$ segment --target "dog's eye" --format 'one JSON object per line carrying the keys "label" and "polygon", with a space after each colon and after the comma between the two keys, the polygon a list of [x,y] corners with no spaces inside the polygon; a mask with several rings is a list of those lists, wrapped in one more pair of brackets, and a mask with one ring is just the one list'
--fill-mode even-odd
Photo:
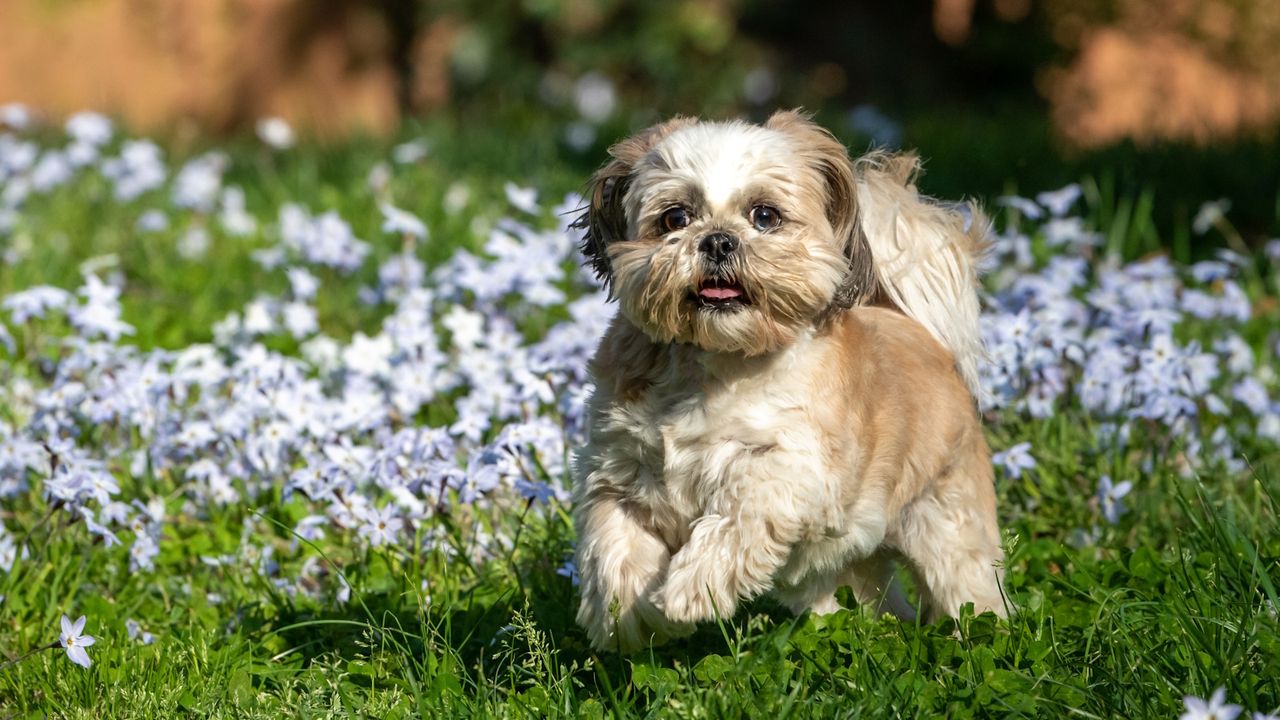
{"label": "dog's eye", "polygon": [[749,215],[749,219],[755,228],[762,232],[776,228],[782,223],[782,217],[778,210],[772,207],[765,205],[757,205],[751,208]]}
{"label": "dog's eye", "polygon": [[686,209],[678,206],[669,209],[663,213],[660,219],[660,225],[663,231],[668,233],[673,232],[686,227],[690,224],[690,218]]}

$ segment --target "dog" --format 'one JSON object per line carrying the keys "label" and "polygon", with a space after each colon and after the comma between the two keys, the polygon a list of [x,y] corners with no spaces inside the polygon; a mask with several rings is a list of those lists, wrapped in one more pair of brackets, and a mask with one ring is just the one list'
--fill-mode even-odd
{"label": "dog", "polygon": [[582,250],[619,308],[589,365],[595,387],[587,407],[588,439],[575,459],[573,492],[581,602],[577,618],[595,649],[627,652],[691,633],[698,622],[733,616],[740,602],[769,592],[793,612],[834,613],[837,587],[848,586],[859,603],[909,619],[915,614],[894,579],[899,558],[914,572],[926,618],[957,614],[964,603],[1003,615],[1002,561],[990,454],[975,407],[981,346],[976,268],[989,227],[976,206],[945,205],[920,196],[913,185],[920,164],[913,156],[874,153],[855,161],[836,138],[799,111],[781,111],[761,125],[677,117],[617,143],[590,182],[581,216]]}

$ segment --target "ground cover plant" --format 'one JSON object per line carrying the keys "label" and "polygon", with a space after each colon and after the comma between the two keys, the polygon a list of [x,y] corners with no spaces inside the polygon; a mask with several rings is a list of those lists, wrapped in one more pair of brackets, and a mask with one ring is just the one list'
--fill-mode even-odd
{"label": "ground cover plant", "polygon": [[580,264],[569,224],[580,177],[553,173],[536,179],[468,176],[434,160],[442,138],[357,147],[336,155],[291,147],[287,126],[260,127],[263,142],[175,157],[87,113],[60,127],[12,127],[0,135],[0,717],[869,716],[1201,717],[1228,704],[1264,715],[1280,708],[1277,480],[1280,244],[1244,247],[1221,204],[1207,202],[1187,234],[1224,247],[1193,265],[1134,250],[1146,200],[1115,199],[1091,182],[990,203],[998,225],[986,272],[983,410],[996,460],[1012,620],[970,615],[930,626],[880,619],[855,606],[831,616],[793,618],[765,599],[686,640],[626,658],[592,654],[572,619],[576,608],[566,472],[580,438],[586,362],[613,309]]}

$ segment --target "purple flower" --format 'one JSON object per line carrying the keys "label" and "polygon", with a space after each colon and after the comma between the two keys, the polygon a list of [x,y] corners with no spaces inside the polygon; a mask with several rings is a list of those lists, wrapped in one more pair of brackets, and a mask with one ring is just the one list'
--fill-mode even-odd
{"label": "purple flower", "polygon": [[556,491],[550,485],[545,482],[523,478],[517,478],[514,483],[515,488],[520,494],[524,498],[538,503],[545,504],[557,496]]}
{"label": "purple flower", "polygon": [[1197,281],[1203,283],[1209,283],[1230,277],[1234,269],[1227,263],[1220,261],[1202,261],[1191,266],[1191,275]]}
{"label": "purple flower", "polygon": [[561,567],[556,570],[557,574],[568,578],[573,586],[576,587],[580,584],[580,575],[574,559],[571,557],[565,560]]}
{"label": "purple flower", "polygon": [[1103,475],[1100,479],[1096,495],[1099,501],[1104,518],[1111,524],[1116,524],[1125,510],[1122,500],[1132,489],[1132,484],[1129,480],[1114,485],[1109,475]]}
{"label": "purple flower", "polygon": [[1003,468],[1007,475],[1016,479],[1021,478],[1023,471],[1031,469],[1036,467],[1036,462],[1029,452],[1031,445],[1028,441],[1015,445],[1004,451],[995,453],[991,458],[994,464]]}
{"label": "purple flower", "polygon": [[363,511],[362,516],[363,521],[357,531],[359,535],[369,541],[370,545],[375,547],[396,542],[398,534],[397,530],[400,522],[394,506],[389,505],[379,509],[367,509]]}
{"label": "purple flower", "polygon": [[113,181],[117,200],[124,202],[132,201],[145,193],[160,187],[165,181],[167,174],[161,149],[151,141],[127,141],[122,148],[119,156],[105,160],[101,166],[102,174]]}
{"label": "purple flower", "polygon": [[1270,400],[1266,389],[1255,377],[1247,376],[1233,386],[1231,393],[1233,398],[1243,405],[1256,416],[1260,416],[1266,413],[1270,405]]}
{"label": "purple flower", "polygon": [[144,645],[150,645],[154,643],[156,639],[153,634],[143,629],[139,623],[132,619],[126,619],[126,631],[129,639],[140,641]]}
{"label": "purple flower", "polygon": [[143,531],[138,533],[129,551],[129,562],[130,572],[149,571],[154,571],[154,559],[159,553],[159,548],[155,540],[150,533],[150,528],[143,528]]}
{"label": "purple flower", "polygon": [[355,237],[350,225],[335,212],[330,212],[314,217],[298,205],[290,203],[282,206],[279,215],[279,225],[282,244],[285,249],[294,251],[309,263],[332,267],[344,273],[349,273],[361,266],[371,249],[368,244]]}

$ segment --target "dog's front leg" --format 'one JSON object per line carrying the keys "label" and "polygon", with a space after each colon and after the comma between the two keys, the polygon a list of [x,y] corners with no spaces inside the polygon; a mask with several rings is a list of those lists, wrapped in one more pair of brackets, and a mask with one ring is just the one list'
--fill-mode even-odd
{"label": "dog's front leg", "polygon": [[606,493],[587,497],[574,506],[580,541],[576,555],[576,561],[581,579],[581,602],[577,616],[578,623],[586,629],[592,645],[597,649],[628,652],[689,633],[693,628],[669,620],[650,603],[649,596],[661,582],[671,556],[665,544],[644,526],[613,497]]}
{"label": "dog's front leg", "polygon": [[824,503],[821,498],[825,495],[820,488],[807,488],[791,479],[797,474],[805,478],[805,472],[792,466],[787,472],[783,463],[770,463],[771,473],[752,473],[724,490],[710,506],[711,511],[694,522],[690,539],[672,558],[665,583],[653,595],[653,603],[670,621],[692,623],[734,615],[739,600],[759,595],[770,589],[775,574],[787,561],[791,550],[808,529],[830,523],[824,512],[829,513],[835,502]]}

